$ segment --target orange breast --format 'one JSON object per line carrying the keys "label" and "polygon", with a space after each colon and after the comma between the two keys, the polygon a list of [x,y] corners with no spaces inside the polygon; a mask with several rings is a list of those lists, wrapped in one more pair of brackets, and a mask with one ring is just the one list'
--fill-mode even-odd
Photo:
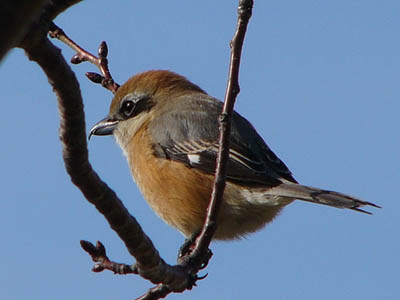
{"label": "orange breast", "polygon": [[[188,237],[202,229],[212,189],[214,177],[193,168],[189,168],[183,164],[175,161],[155,157],[151,146],[152,142],[149,138],[145,124],[136,134],[128,146],[131,150],[129,160],[131,171],[136,182],[144,197],[155,212],[166,222],[177,229]],[[224,201],[219,214],[217,231],[213,238],[220,239],[228,239],[239,238],[261,228],[275,217],[284,205],[273,206],[261,203],[257,203],[243,193],[243,187],[228,182],[224,194]]]}
{"label": "orange breast", "polygon": [[196,170],[188,168],[184,164],[170,160],[154,157],[150,142],[145,125],[137,133],[129,145],[132,150],[129,159],[132,174],[138,186],[146,200],[156,213],[169,224],[175,227],[185,235],[189,236],[200,229],[203,224],[210,195],[212,186],[212,176],[203,174]]}

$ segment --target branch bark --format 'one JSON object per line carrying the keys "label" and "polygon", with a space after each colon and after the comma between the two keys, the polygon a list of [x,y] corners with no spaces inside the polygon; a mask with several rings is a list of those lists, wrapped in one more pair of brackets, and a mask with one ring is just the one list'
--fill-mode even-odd
{"label": "branch bark", "polygon": [[[115,193],[101,180],[88,161],[83,104],[78,82],[60,52],[45,36],[53,16],[77,1],[54,1],[47,12],[42,13],[42,18],[32,26],[20,45],[26,52],[29,58],[39,64],[45,73],[57,97],[60,117],[60,131],[59,135],[63,149],[63,157],[66,169],[72,181],[81,191],[86,198],[91,203],[105,216],[111,227],[124,242],[128,250],[137,260],[136,266],[130,268],[126,265],[121,264],[113,265],[102,251],[96,253],[98,259],[107,261],[108,269],[114,270],[125,269],[139,274],[143,277],[158,285],[150,290],[138,299],[160,299],[172,292],[181,292],[192,287],[199,278],[197,274],[205,265],[210,257],[209,244],[217,226],[216,222],[224,191],[229,144],[230,126],[234,103],[239,90],[238,77],[241,51],[248,22],[251,16],[253,1],[247,0],[239,0],[237,29],[231,42],[231,60],[229,72],[229,77],[224,106],[220,121],[220,152],[218,158],[215,183],[205,225],[199,237],[196,241],[194,250],[190,254],[187,260],[182,260],[177,266],[171,266],[165,263],[152,243],[142,230],[135,218],[131,216]],[[60,7],[53,6],[59,2]]]}
{"label": "branch bark", "polygon": [[95,83],[100,83],[104,87],[109,90],[114,94],[115,94],[119,87],[119,85],[113,79],[109,70],[108,65],[108,61],[107,57],[108,53],[108,48],[106,42],[102,41],[98,49],[98,57],[92,54],[81,47],[68,37],[62,29],[52,22],[50,25],[50,29],[49,34],[52,38],[56,38],[63,42],[71,48],[77,52],[71,59],[71,63],[78,64],[82,62],[86,61],[90,62],[98,67],[102,75],[95,73],[91,72],[87,72],[86,75],[89,79]]}
{"label": "branch bark", "polygon": [[16,0],[6,1],[2,0],[0,3],[0,61],[10,49],[17,46],[28,30],[31,23],[35,21],[41,13],[41,9],[47,4],[48,0],[39,0],[35,1],[29,0],[14,1]]}
{"label": "branch bark", "polygon": [[31,46],[24,49],[30,59],[38,63],[45,73],[57,96],[60,118],[60,131],[59,136],[62,143],[64,160],[66,169],[72,181],[81,191],[88,201],[94,205],[105,217],[112,228],[124,242],[128,250],[137,260],[137,270],[140,275],[154,283],[165,283],[172,291],[182,291],[190,284],[191,279],[180,267],[167,265],[160,257],[152,242],[143,231],[135,218],[131,216],[115,193],[99,177],[88,162],[88,157],[85,128],[85,122],[82,99],[78,83],[75,76],[57,48],[46,38],[42,41],[35,39],[38,43],[24,43]]}
{"label": "branch bark", "polygon": [[219,148],[215,178],[211,199],[208,207],[206,220],[202,230],[196,242],[194,252],[200,251],[204,251],[209,245],[218,225],[217,220],[218,215],[222,202],[226,181],[227,166],[229,154],[229,149],[232,115],[236,98],[240,91],[239,80],[239,72],[242,48],[247,27],[250,18],[252,14],[253,0],[240,0],[238,7],[238,15],[236,31],[230,43],[231,51],[227,86],[224,101],[223,109],[219,121],[220,132],[219,141]]}
{"label": "branch bark", "polygon": [[[222,203],[226,180],[227,165],[229,154],[229,146],[231,127],[231,123],[234,105],[237,96],[240,91],[239,82],[239,71],[242,48],[247,27],[250,18],[252,14],[253,0],[239,0],[237,25],[236,30],[230,44],[231,49],[230,62],[227,86],[224,101],[223,110],[219,121],[220,125],[219,147],[214,185],[209,205],[207,211],[207,216],[201,232],[196,240],[194,248],[188,256],[183,258],[182,264],[188,263],[194,269],[190,272],[196,273],[205,266],[201,265],[207,260],[206,255],[210,255],[208,248],[215,232],[217,228],[217,220],[219,211]],[[135,300],[147,300],[160,299],[166,297],[171,291],[165,285],[160,285],[151,289],[145,294]]]}

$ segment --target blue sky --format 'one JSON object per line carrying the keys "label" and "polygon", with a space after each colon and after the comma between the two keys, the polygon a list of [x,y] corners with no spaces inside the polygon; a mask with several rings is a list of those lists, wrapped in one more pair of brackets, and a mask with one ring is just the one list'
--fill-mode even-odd
{"label": "blue sky", "polygon": [[[167,299],[398,299],[400,258],[399,222],[400,142],[399,135],[400,87],[400,2],[395,0],[293,1],[256,1],[243,52],[240,79],[241,89],[235,109],[250,120],[274,151],[289,167],[301,183],[348,193],[383,206],[373,216],[300,202],[293,203],[269,226],[244,240],[236,242],[221,242],[212,244],[214,256],[207,269],[208,277],[184,295],[170,295]],[[136,276],[116,276],[108,272],[91,273],[92,261],[79,247],[79,239],[102,240],[112,259],[127,263],[134,261],[106,222],[71,183],[64,169],[58,137],[59,120],[55,96],[38,66],[28,61],[21,50],[15,50],[0,64],[0,81],[2,85],[2,138],[0,153],[2,200],[0,204],[0,225],[2,267],[0,273],[0,299],[133,299],[153,285]],[[122,83],[135,73],[150,69],[169,69],[186,76],[213,96],[222,99],[225,91],[229,58],[229,44],[236,22],[236,1],[85,1],[64,13],[56,21],[74,40],[94,53],[101,40],[108,41],[111,71],[116,81]],[[149,208],[133,183],[124,157],[112,138],[97,137],[89,142],[90,161],[103,179],[114,189],[154,242],[164,259],[172,264],[183,238],[177,231],[164,224]],[[88,81],[82,74],[96,70],[90,63],[72,67],[79,79],[83,95],[88,128],[106,115],[112,94]],[[68,60],[73,54],[71,50],[54,40]]]}

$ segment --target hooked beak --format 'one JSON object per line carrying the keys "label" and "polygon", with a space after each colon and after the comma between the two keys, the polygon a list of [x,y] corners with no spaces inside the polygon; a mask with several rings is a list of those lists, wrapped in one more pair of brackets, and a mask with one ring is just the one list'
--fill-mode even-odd
{"label": "hooked beak", "polygon": [[91,136],[93,135],[97,135],[101,136],[106,135],[111,135],[118,124],[120,120],[114,120],[107,117],[98,122],[91,128],[88,139],[90,140]]}

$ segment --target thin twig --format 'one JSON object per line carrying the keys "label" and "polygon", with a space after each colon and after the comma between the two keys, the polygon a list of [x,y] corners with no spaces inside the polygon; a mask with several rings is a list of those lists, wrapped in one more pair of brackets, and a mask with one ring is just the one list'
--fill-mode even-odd
{"label": "thin twig", "polygon": [[[253,0],[239,0],[237,25],[235,33],[230,44],[231,50],[230,63],[227,87],[224,102],[223,110],[219,121],[220,125],[219,148],[215,178],[212,195],[210,201],[207,211],[207,217],[201,232],[196,240],[194,249],[190,252],[189,257],[182,257],[181,264],[190,274],[197,274],[200,269],[204,268],[204,264],[207,264],[211,253],[208,248],[213,235],[217,228],[217,219],[223,196],[226,179],[227,165],[229,154],[229,145],[231,126],[231,122],[235,100],[240,90],[239,85],[239,72],[241,53],[248,22],[252,14]],[[152,300],[164,298],[171,292],[165,285],[158,285],[136,300]]]}
{"label": "thin twig", "polygon": [[195,247],[193,250],[193,256],[198,252],[204,253],[211,241],[213,235],[217,228],[217,218],[222,202],[224,189],[226,182],[227,165],[228,161],[232,114],[236,98],[240,91],[239,82],[239,71],[242,48],[247,27],[250,18],[252,14],[253,0],[240,0],[238,7],[238,17],[236,30],[230,44],[231,50],[229,71],[227,87],[224,100],[223,110],[219,120],[220,126],[219,147],[215,177],[211,199],[207,211],[207,218],[200,234],[196,241]]}
{"label": "thin twig", "polygon": [[113,272],[120,275],[133,274],[138,274],[138,269],[137,271],[136,265],[130,265],[119,263],[114,262],[109,259],[106,254],[106,250],[103,244],[99,241],[97,241],[96,246],[91,243],[87,241],[81,240],[80,242],[81,246],[91,257],[93,261],[98,263],[92,268],[92,272],[101,272],[104,270],[109,270]]}
{"label": "thin twig", "polygon": [[97,66],[99,69],[102,75],[95,73],[91,72],[87,72],[86,75],[90,80],[96,83],[100,83],[104,87],[109,90],[114,94],[115,94],[119,87],[119,84],[115,83],[112,77],[108,67],[108,62],[107,57],[108,53],[108,49],[107,45],[105,41],[101,42],[101,43],[98,49],[98,57],[89,52],[81,47],[70,38],[66,34],[62,29],[52,22],[51,21],[49,28],[49,33],[50,37],[55,38],[59,40],[64,43],[77,53],[72,57],[71,62],[74,64],[78,64],[84,61],[87,61]]}

